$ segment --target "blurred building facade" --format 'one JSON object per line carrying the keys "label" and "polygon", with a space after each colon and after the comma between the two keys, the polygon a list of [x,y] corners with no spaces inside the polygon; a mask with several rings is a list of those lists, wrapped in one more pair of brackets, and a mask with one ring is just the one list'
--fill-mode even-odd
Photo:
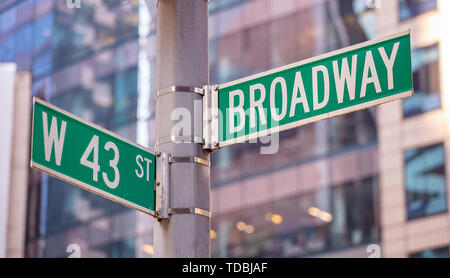
{"label": "blurred building facade", "polygon": [[[236,145],[219,150],[212,155],[213,165],[211,175],[213,191],[211,202],[213,217],[213,255],[221,257],[259,257],[278,256],[285,257],[308,256],[367,256],[366,245],[380,242],[377,146],[377,137],[375,109],[369,109],[280,133],[278,151],[274,154],[261,154],[261,148],[268,144],[252,143]],[[361,1],[260,1],[218,1],[212,1],[210,20],[211,45],[210,50],[211,84],[221,83],[311,57],[370,39],[375,35],[373,10],[356,3]]]}
{"label": "blurred building facade", "polygon": [[[380,35],[410,28],[411,35],[414,96],[401,102],[394,102],[378,107],[378,150],[380,174],[382,247],[384,256],[389,257],[449,257],[450,234],[449,193],[449,160],[450,156],[449,143],[449,101],[450,83],[448,78],[450,71],[449,57],[450,53],[450,35],[447,29],[450,24],[450,1],[399,1],[399,5],[390,1],[384,1],[380,7],[381,16],[377,18],[377,27]],[[399,15],[398,19],[394,20],[394,14]]]}
{"label": "blurred building facade", "polygon": [[[210,84],[218,84],[409,28],[413,39],[413,61],[415,96],[403,102],[399,101],[297,128],[280,134],[278,151],[274,154],[260,154],[263,143],[239,144],[219,150],[212,155],[211,181],[212,232],[212,252],[214,257],[303,257],[308,256],[343,257],[368,257],[367,245],[380,244],[383,256],[448,256],[450,232],[447,180],[448,132],[444,93],[450,86],[443,76],[449,73],[448,38],[444,28],[450,9],[444,0],[359,1],[355,0],[211,0],[209,29],[210,41]],[[19,71],[32,71],[32,94],[145,146],[153,146],[154,95],[156,4],[155,0],[81,0],[81,8],[68,8],[64,0],[5,0],[0,2],[0,62],[16,62]],[[77,244],[83,257],[152,257],[152,218],[30,169],[24,257],[68,257],[68,245]]]}

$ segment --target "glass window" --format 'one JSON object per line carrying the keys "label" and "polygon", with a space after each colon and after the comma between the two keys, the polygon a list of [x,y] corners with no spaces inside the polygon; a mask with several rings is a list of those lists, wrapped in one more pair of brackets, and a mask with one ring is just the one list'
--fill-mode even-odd
{"label": "glass window", "polygon": [[[0,6],[4,8],[0,13],[0,61],[13,61],[19,64],[26,60],[33,74],[33,94],[85,119],[106,128],[131,138],[136,136],[136,110],[137,104],[139,67],[137,56],[139,21],[141,10],[146,8],[141,1],[110,0],[106,1],[84,1],[80,9],[68,9],[64,1],[44,0],[25,0],[9,1],[5,10],[4,0],[0,0]],[[88,251],[81,256],[98,257],[134,257],[141,248],[137,249],[134,227],[137,222],[132,209],[45,175],[43,179],[38,171],[31,171],[27,226],[26,255],[30,257],[47,257],[66,256],[65,247],[75,239],[82,240]],[[148,5],[153,29],[146,39],[151,43],[155,42],[156,5]],[[100,241],[83,230],[99,219],[103,219],[102,223],[93,228],[102,236]],[[144,44],[151,63],[156,64],[153,46]],[[116,223],[112,219],[123,212],[132,212]],[[150,77],[155,78],[153,68]]]}
{"label": "glass window", "polygon": [[15,39],[15,53],[17,54],[30,52],[32,49],[32,28],[33,28],[31,24],[28,24],[20,29],[16,31],[18,32],[14,35]]}
{"label": "glass window", "polygon": [[405,177],[406,187],[407,209],[407,214],[408,220],[419,218],[447,211],[446,191],[445,172],[445,158],[443,144],[439,144],[431,146],[409,150],[405,152]]}
{"label": "glass window", "polygon": [[0,15],[0,33],[5,33],[13,29],[16,24],[17,14],[17,7],[12,7],[14,8],[9,9]]}
{"label": "glass window", "polygon": [[33,61],[32,64],[33,77],[36,78],[42,77],[50,73],[51,73],[53,66],[52,62],[52,58],[53,56],[51,51],[46,51],[41,54],[37,56],[35,56]]}
{"label": "glass window", "polygon": [[29,0],[22,2],[17,5],[17,26],[21,26],[21,25],[33,20],[33,14],[34,16],[33,10],[33,6],[36,5],[35,1],[33,0]]}
{"label": "glass window", "polygon": [[[87,90],[81,87],[76,88],[52,97],[51,102],[59,107],[96,124],[106,128],[109,128],[111,114],[112,112],[110,107],[106,107],[99,105],[96,101],[97,95],[101,94],[100,90],[102,90],[101,86],[97,86],[95,90]],[[112,98],[106,94],[101,95],[104,99],[108,98]]]}
{"label": "glass window", "polygon": [[330,148],[331,151],[337,151],[346,148],[365,144],[376,141],[376,134],[375,109],[365,109],[367,110],[360,111],[329,119],[328,121],[330,125],[330,134],[329,138]]}
{"label": "glass window", "polygon": [[59,231],[64,228],[79,224],[84,219],[88,216],[88,212],[84,206],[86,193],[82,190],[53,177],[49,177],[47,193],[45,200],[47,201],[42,201],[42,206],[46,208],[46,222],[40,225],[45,225],[45,230],[41,228],[41,234],[46,235]]}
{"label": "glass window", "polygon": [[8,62],[13,61],[15,53],[14,52],[14,39],[12,35],[11,37],[10,37],[2,42],[0,42],[0,62]]}
{"label": "glass window", "polygon": [[212,218],[212,229],[216,232],[212,242],[213,257],[300,257],[357,246],[380,241],[378,205],[378,186],[377,179],[372,177],[371,177],[321,189],[280,200],[217,216]]}
{"label": "glass window", "polygon": [[412,52],[412,62],[413,78],[414,96],[403,100],[403,113],[404,117],[414,116],[431,110],[441,108],[440,88],[439,67],[439,48],[437,44],[423,48],[417,49]]}
{"label": "glass window", "polygon": [[136,119],[137,95],[137,68],[133,67],[117,74],[115,78],[114,87],[114,125],[117,126],[121,125],[126,124]]}
{"label": "glass window", "polygon": [[223,10],[229,9],[235,6],[247,4],[244,2],[250,2],[253,0],[214,0],[216,1],[211,1],[209,5],[209,13],[212,14],[219,12]]}
{"label": "glass window", "polygon": [[421,14],[426,12],[431,11],[436,9],[436,0],[399,0],[399,14],[400,20],[405,20]]}
{"label": "glass window", "polygon": [[113,258],[130,258],[135,257],[136,252],[135,239],[134,237],[126,237],[116,241],[112,242],[108,242],[106,245],[98,247],[93,247],[94,253],[96,253],[104,254],[108,257]]}
{"label": "glass window", "polygon": [[439,248],[425,250],[420,252],[410,254],[409,258],[448,258],[450,257],[449,252],[449,247],[447,246]]}
{"label": "glass window", "polygon": [[356,246],[366,242],[370,242],[379,237],[377,204],[378,196],[378,189],[375,178],[368,178],[361,181],[347,183],[342,186],[337,186],[332,188],[331,200],[332,206],[331,212],[333,217],[330,228],[331,248],[336,249],[344,248],[350,246]]}
{"label": "glass window", "polygon": [[37,20],[36,21],[34,27],[34,41],[35,45],[34,46],[35,50],[40,50],[40,48],[51,41],[51,37],[53,30],[53,23],[54,17],[53,13],[50,13],[50,14]]}

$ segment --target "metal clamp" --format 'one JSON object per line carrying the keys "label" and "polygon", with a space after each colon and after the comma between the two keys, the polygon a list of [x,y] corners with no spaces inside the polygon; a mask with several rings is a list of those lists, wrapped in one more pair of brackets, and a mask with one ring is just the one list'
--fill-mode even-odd
{"label": "metal clamp", "polygon": [[170,161],[169,163],[170,158],[170,154],[166,153],[157,153],[157,162],[156,166],[157,166],[155,189],[156,196],[155,201],[156,215],[158,219],[169,218],[168,210],[169,206],[170,198]]}
{"label": "metal clamp", "polygon": [[208,217],[209,217],[210,219],[211,215],[210,211],[198,208],[170,208],[168,209],[168,213],[169,215],[176,214],[196,214]]}
{"label": "metal clamp", "polygon": [[169,163],[197,163],[208,167],[210,166],[210,162],[207,160],[203,158],[195,156],[188,156],[184,157],[169,157]]}
{"label": "metal clamp", "polygon": [[209,86],[208,85],[203,88],[204,92],[203,103],[203,132],[204,144],[203,148],[213,151],[217,150],[219,147],[218,128],[219,130],[219,118],[218,99],[219,85]]}
{"label": "metal clamp", "polygon": [[173,157],[168,153],[159,153],[158,151],[157,155],[155,191],[156,198],[155,199],[156,216],[159,220],[164,219],[168,219],[171,214],[185,214],[190,213],[202,215],[210,217],[210,212],[197,208],[170,208],[171,184],[171,168],[170,164],[175,163],[197,163],[209,167],[211,162],[203,158],[195,156],[177,157]]}
{"label": "metal clamp", "polygon": [[203,96],[204,94],[203,89],[198,87],[190,86],[180,86],[174,85],[176,86],[172,86],[162,89],[158,90],[156,94],[156,97],[158,97],[165,94],[172,93],[194,93],[199,94]]}
{"label": "metal clamp", "polygon": [[172,135],[170,136],[158,139],[156,142],[156,146],[162,145],[163,144],[172,142],[173,143],[193,143],[204,144],[204,140],[202,137],[198,136],[193,136],[186,135],[182,136],[178,135]]}

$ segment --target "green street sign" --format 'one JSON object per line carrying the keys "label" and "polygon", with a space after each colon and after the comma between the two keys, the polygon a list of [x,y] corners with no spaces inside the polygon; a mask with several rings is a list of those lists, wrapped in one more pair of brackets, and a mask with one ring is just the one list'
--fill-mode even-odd
{"label": "green street sign", "polygon": [[129,141],[101,127],[95,125],[37,98],[33,98],[32,152],[31,159],[31,167],[92,192],[127,206],[155,216],[155,162],[156,157],[154,153],[143,147]]}
{"label": "green street sign", "polygon": [[219,110],[218,131],[219,148],[303,125],[398,99],[405,98],[413,95],[411,58],[410,32],[406,31],[385,38],[369,41],[258,74],[224,84],[218,86],[218,106]]}

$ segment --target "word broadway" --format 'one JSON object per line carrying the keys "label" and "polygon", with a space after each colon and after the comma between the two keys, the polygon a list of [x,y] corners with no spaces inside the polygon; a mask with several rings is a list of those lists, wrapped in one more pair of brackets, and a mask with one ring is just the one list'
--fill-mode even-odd
{"label": "word broadway", "polygon": [[220,85],[218,96],[218,104],[222,124],[220,128],[219,141],[224,142],[263,131],[280,131],[323,119],[362,109],[396,99],[408,97],[413,94],[412,85],[410,36],[408,31],[386,38],[367,42],[342,49],[266,72]]}

